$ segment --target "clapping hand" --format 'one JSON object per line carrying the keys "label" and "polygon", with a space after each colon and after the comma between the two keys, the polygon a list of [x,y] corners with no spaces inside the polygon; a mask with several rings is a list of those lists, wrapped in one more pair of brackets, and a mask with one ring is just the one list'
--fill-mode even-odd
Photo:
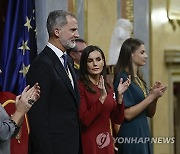
{"label": "clapping hand", "polygon": [[161,85],[163,84],[159,81],[156,81],[153,86],[152,88],[151,86],[150,94],[154,96],[154,99],[158,99],[158,98],[162,97],[167,88],[167,86],[165,85]]}
{"label": "clapping hand", "polygon": [[123,83],[123,79],[121,77],[120,82],[118,86],[118,88],[117,91],[118,89],[118,94],[123,94],[128,88],[131,83],[131,76],[129,75],[126,81]]}
{"label": "clapping hand", "polygon": [[117,89],[118,93],[118,104],[122,104],[123,96],[123,94],[128,88],[131,83],[131,76],[129,75],[126,81],[123,83],[123,78],[121,78]]}
{"label": "clapping hand", "polygon": [[98,87],[101,91],[101,95],[99,99],[101,102],[103,104],[106,97],[107,97],[107,93],[104,83],[104,79],[102,75],[101,75],[99,80]]}
{"label": "clapping hand", "polygon": [[39,99],[40,95],[40,88],[37,82],[33,87],[29,88],[31,87],[29,85],[25,87],[25,88],[22,93],[22,94],[16,97],[16,110],[21,113],[24,114],[29,111],[29,110],[32,106],[34,103],[35,102]]}

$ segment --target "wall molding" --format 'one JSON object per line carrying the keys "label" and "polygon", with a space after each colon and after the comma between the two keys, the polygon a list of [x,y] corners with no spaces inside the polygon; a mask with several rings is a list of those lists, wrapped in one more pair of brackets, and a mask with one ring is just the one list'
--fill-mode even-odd
{"label": "wall molding", "polygon": [[164,56],[166,65],[167,64],[171,64],[178,65],[176,64],[180,65],[180,46],[175,46],[177,47],[169,47],[164,50]]}

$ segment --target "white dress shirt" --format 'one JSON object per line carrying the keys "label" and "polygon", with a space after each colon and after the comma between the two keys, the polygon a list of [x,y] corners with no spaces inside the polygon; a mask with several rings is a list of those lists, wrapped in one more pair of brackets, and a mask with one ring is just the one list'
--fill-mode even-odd
{"label": "white dress shirt", "polygon": [[[56,47],[52,44],[48,42],[47,45],[47,46],[53,50],[61,62],[64,67],[64,59],[62,57],[63,54],[67,54],[67,53],[62,51],[58,48]],[[67,74],[70,80],[73,87],[74,89],[74,83],[71,72],[69,71],[69,67],[68,70]]]}

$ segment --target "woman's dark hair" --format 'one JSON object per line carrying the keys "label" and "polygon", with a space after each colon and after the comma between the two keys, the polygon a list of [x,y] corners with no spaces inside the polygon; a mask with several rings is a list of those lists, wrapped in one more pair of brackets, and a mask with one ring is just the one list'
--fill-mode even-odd
{"label": "woman's dark hair", "polygon": [[90,45],[88,46],[83,50],[80,61],[80,80],[84,83],[86,90],[92,93],[96,93],[96,92],[92,87],[92,82],[89,80],[88,75],[89,74],[87,68],[87,61],[90,53],[94,51],[98,51],[101,55],[103,60],[104,60],[104,64],[103,69],[101,73],[103,75],[105,83],[106,90],[108,91],[108,88],[111,86],[107,83],[106,74],[106,67],[105,56],[102,50],[97,46]]}
{"label": "woman's dark hair", "polygon": [[[134,73],[133,69],[132,60],[132,53],[133,53],[142,45],[144,45],[144,42],[138,39],[134,38],[130,38],[126,40],[125,40],[122,45],[119,56],[117,63],[115,67],[114,79],[115,79],[118,73],[124,70],[128,71],[128,72],[131,76],[132,81],[136,82],[135,81]],[[141,70],[138,70],[138,74],[137,74],[140,79],[145,83],[143,79],[142,74],[140,71]]]}

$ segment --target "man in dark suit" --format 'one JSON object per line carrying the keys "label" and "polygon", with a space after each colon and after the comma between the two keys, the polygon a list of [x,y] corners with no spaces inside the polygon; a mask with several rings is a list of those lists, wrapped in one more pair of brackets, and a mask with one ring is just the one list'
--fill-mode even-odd
{"label": "man in dark suit", "polygon": [[71,13],[61,10],[57,10],[50,13],[47,20],[47,28],[49,36],[48,44],[40,54],[36,58],[31,65],[31,66],[27,75],[27,84],[33,85],[36,82],[38,82],[41,88],[41,97],[37,103],[33,107],[29,113],[30,135],[30,153],[35,154],[78,154],[81,146],[80,143],[80,133],[78,113],[79,101],[79,95],[76,81],[74,72],[72,66],[66,58],[66,50],[75,47],[75,41],[79,36],[77,29],[78,29],[76,17]]}
{"label": "man in dark suit", "polygon": [[77,79],[79,79],[79,73],[80,75],[79,70],[79,68],[81,55],[83,51],[87,46],[86,42],[82,39],[79,38],[75,40],[76,44],[76,46],[74,48],[70,49],[67,51],[71,58],[72,58],[73,62],[74,69],[76,76]]}

